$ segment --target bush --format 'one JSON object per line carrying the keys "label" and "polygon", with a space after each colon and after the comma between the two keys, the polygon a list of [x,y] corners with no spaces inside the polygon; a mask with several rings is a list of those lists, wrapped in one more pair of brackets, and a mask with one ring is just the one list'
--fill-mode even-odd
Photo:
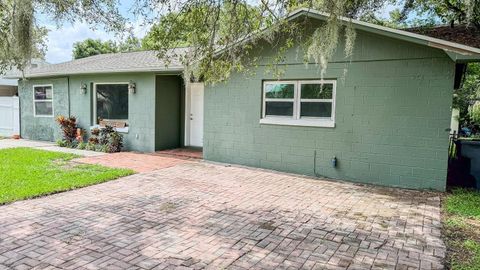
{"label": "bush", "polygon": [[107,146],[107,150],[109,153],[120,152],[123,146],[123,136],[117,132],[116,131],[112,133],[111,132],[110,137]]}
{"label": "bush", "polygon": [[88,142],[86,145],[85,150],[95,151],[96,149],[96,144],[94,143]]}
{"label": "bush", "polygon": [[473,121],[477,123],[480,123],[480,104],[477,103],[473,105],[470,112],[470,116]]}
{"label": "bush", "polygon": [[95,151],[99,152],[103,152],[108,153],[107,149],[107,145],[102,145],[100,144],[95,146]]}
{"label": "bush", "polygon": [[80,142],[77,146],[77,149],[83,150],[86,149],[87,145],[88,144],[84,142]]}
{"label": "bush", "polygon": [[117,132],[114,128],[110,126],[107,126],[101,130],[100,133],[99,144],[106,147],[102,148],[102,152],[114,153],[115,152],[120,152],[123,146],[123,136]]}
{"label": "bush", "polygon": [[66,140],[60,140],[60,139],[56,141],[56,144],[61,147],[66,147],[68,143]]}
{"label": "bush", "polygon": [[91,135],[94,136],[98,136],[100,133],[100,129],[96,128],[95,128],[91,130]]}
{"label": "bush", "polygon": [[57,146],[66,147],[95,151],[108,152],[106,153],[120,152],[123,146],[123,136],[116,131],[111,125],[101,129],[96,128],[91,130],[91,136],[88,140],[88,143],[84,142],[84,130],[77,126],[77,120],[75,117],[71,116],[67,118],[64,116],[57,116],[56,121],[60,125],[63,135],[63,140],[57,140]]}
{"label": "bush", "polygon": [[77,147],[79,143],[80,142],[74,141],[70,142],[68,142],[66,143],[66,147],[71,148],[77,148]]}
{"label": "bush", "polygon": [[107,145],[109,141],[109,139],[112,133],[116,132],[112,126],[106,126],[100,130],[100,134],[99,143],[102,145]]}
{"label": "bush", "polygon": [[71,142],[75,141],[75,140],[77,136],[77,129],[78,127],[76,121],[76,117],[73,116],[67,117],[61,115],[56,118],[56,122],[60,125],[62,133],[63,133],[63,139],[67,142],[71,143]]}

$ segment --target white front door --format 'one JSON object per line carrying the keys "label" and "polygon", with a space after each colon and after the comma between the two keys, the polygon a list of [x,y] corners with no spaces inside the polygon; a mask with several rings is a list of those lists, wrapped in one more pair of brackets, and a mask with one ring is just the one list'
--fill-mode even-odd
{"label": "white front door", "polygon": [[203,129],[204,107],[204,83],[190,83],[190,110],[189,118],[190,126],[189,128],[190,132],[190,146],[203,147]]}

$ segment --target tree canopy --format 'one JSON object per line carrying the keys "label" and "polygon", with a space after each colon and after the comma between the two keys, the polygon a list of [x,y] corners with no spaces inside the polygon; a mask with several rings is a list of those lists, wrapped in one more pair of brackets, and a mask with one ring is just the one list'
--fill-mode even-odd
{"label": "tree canopy", "polygon": [[112,41],[103,41],[99,39],[90,39],[90,38],[83,41],[74,43],[73,48],[73,58],[78,59],[87,57],[100,54],[110,53],[117,52],[117,48],[116,44]]}
{"label": "tree canopy", "polygon": [[457,90],[455,92],[453,96],[453,108],[459,109],[460,115],[459,121],[461,126],[471,127],[475,125],[479,125],[480,123],[478,116],[476,117],[472,117],[471,110],[473,105],[480,100],[480,63],[471,63],[466,66],[466,71],[462,86]]}
{"label": "tree canopy", "polygon": [[442,23],[455,24],[470,25],[476,28],[480,31],[480,0],[406,0],[403,8],[398,17],[399,20],[406,20],[409,14],[413,12],[417,14],[417,16],[431,18],[432,16],[437,18]]}
{"label": "tree canopy", "polygon": [[46,47],[45,39],[47,34],[46,28],[37,25],[33,19],[32,4],[28,1],[23,1],[17,2],[13,0],[0,0],[0,74],[12,67],[16,67],[23,68],[25,59],[38,58],[44,58]]}
{"label": "tree canopy", "polygon": [[[432,13],[446,21],[451,18],[460,22],[476,24],[478,17],[479,0],[318,0],[194,0],[184,1],[174,0],[166,1],[136,0],[130,10],[137,16],[145,19],[146,23],[157,25],[146,38],[142,45],[155,49],[161,58],[177,57],[168,52],[173,47],[189,45],[188,53],[181,58],[188,76],[214,82],[227,78],[231,72],[248,70],[256,62],[251,58],[252,46],[260,41],[266,40],[278,56],[271,58],[272,66],[282,62],[283,54],[287,49],[297,45],[302,47],[305,61],[317,63],[323,72],[341,40],[346,44],[345,57],[349,57],[355,42],[355,32],[353,27],[339,23],[338,17],[361,18],[370,17],[387,4],[405,3],[405,7],[397,14],[401,21],[409,12]],[[83,1],[66,0],[0,0],[0,47],[4,50],[0,54],[0,67],[15,65],[21,67],[31,58],[35,48],[41,47],[42,41],[35,36],[38,32],[37,17],[40,13],[58,23],[84,21],[95,27],[102,27],[107,30],[122,33],[128,32],[127,21],[118,10],[118,2],[114,0]],[[312,29],[312,34],[306,37],[301,37],[304,22],[286,23],[285,15],[300,7],[305,7],[325,11],[330,14],[325,24],[319,25]],[[238,42],[246,37],[250,37],[248,43]],[[222,54],[215,53],[222,48]]]}
{"label": "tree canopy", "polygon": [[74,43],[73,48],[73,58],[78,59],[90,56],[101,54],[121,52],[128,52],[141,50],[141,43],[139,39],[135,37],[129,37],[124,41],[117,43],[111,40],[103,41],[99,39],[91,39],[89,38],[82,41]]}

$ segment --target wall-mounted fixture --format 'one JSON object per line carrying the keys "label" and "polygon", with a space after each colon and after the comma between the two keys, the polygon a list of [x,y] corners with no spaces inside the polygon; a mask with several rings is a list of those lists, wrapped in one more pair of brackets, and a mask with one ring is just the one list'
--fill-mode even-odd
{"label": "wall-mounted fixture", "polygon": [[82,94],[86,94],[87,92],[87,84],[85,83],[81,83],[80,89],[80,93]]}
{"label": "wall-mounted fixture", "polygon": [[331,161],[331,164],[333,168],[337,167],[337,158],[334,156]]}
{"label": "wall-mounted fixture", "polygon": [[135,94],[136,92],[136,86],[135,82],[131,81],[130,81],[128,85],[128,90],[130,94]]}

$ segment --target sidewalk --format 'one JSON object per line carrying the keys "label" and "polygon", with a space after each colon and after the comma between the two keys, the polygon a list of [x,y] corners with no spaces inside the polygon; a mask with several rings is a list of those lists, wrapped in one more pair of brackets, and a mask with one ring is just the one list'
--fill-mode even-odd
{"label": "sidewalk", "polygon": [[42,141],[38,141],[22,139],[14,140],[16,139],[0,139],[0,149],[12,148],[19,147],[26,147],[45,150],[58,152],[69,153],[78,155],[86,157],[93,157],[106,155],[106,153],[98,152],[83,150],[67,148],[57,146],[55,143]]}

